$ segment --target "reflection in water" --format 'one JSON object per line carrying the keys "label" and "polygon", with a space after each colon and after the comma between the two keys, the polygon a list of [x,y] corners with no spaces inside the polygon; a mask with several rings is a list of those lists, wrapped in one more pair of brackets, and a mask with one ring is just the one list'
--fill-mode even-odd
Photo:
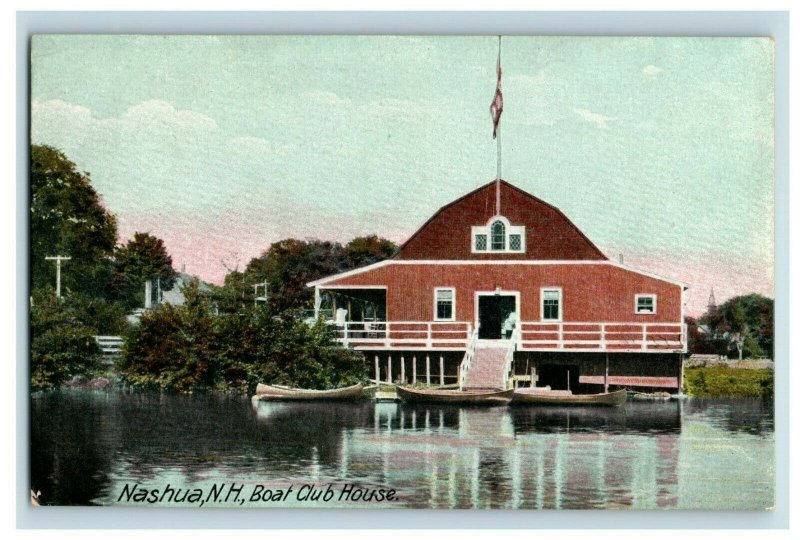
{"label": "reflection in water", "polygon": [[[138,395],[65,392],[48,394],[32,400],[32,488],[41,490],[46,504],[113,504],[126,483],[155,488],[166,485],[208,488],[218,482],[240,482],[249,488],[258,483],[277,490],[312,482],[318,485],[352,483],[360,486],[397,489],[400,500],[377,505],[434,508],[763,508],[772,505],[773,465],[773,420],[771,404],[748,400],[633,403],[616,409],[523,407],[471,408],[380,403],[262,403],[252,406],[246,399],[211,396]],[[290,501],[284,505],[311,504]]]}

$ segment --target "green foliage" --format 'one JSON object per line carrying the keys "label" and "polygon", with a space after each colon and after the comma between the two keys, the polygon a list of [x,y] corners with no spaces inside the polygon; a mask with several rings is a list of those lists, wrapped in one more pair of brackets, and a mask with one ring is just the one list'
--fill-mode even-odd
{"label": "green foliage", "polygon": [[190,392],[195,389],[212,387],[217,379],[218,364],[213,352],[213,321],[210,302],[205,295],[200,294],[199,283],[195,280],[186,283],[182,290],[187,302],[183,306],[159,305],[156,309],[144,313],[139,324],[134,326],[126,337],[123,349],[123,356],[118,366],[126,381],[134,386],[156,388],[182,392]]}
{"label": "green foliage", "polygon": [[310,326],[299,320],[290,311],[280,316],[265,306],[248,306],[234,312],[211,317],[208,297],[200,295],[195,284],[183,289],[188,302],[182,307],[162,306],[143,316],[141,322],[127,337],[120,369],[127,381],[135,386],[160,388],[181,392],[221,387],[252,391],[259,382],[320,389],[345,386],[364,380],[366,375],[363,357],[336,344],[332,328],[322,322]]}
{"label": "green foliage", "polygon": [[117,225],[115,217],[104,208],[99,196],[90,183],[88,173],[79,173],[74,163],[68,160],[64,154],[52,147],[33,145],[31,151],[30,259],[31,289],[52,285],[55,281],[55,262],[45,260],[45,256],[62,255],[71,256],[62,269],[62,290],[79,292],[93,296],[103,296],[112,270],[110,258],[113,252],[117,237]]}
{"label": "green foliage", "polygon": [[97,331],[84,323],[84,307],[78,302],[71,302],[69,297],[57,301],[53,289],[42,288],[36,290],[32,296],[31,317],[31,354],[30,358],[31,386],[34,390],[53,388],[75,375],[91,376],[99,369],[100,351],[94,339]]}
{"label": "green foliage", "polygon": [[767,369],[736,369],[725,366],[715,366],[713,367],[700,367],[686,368],[684,372],[685,391],[687,395],[695,397],[772,398],[774,391],[774,371]]}
{"label": "green foliage", "polygon": [[772,358],[774,343],[774,300],[758,294],[751,294],[732,298],[704,315],[699,321],[706,324],[711,331],[711,335],[705,339],[723,341],[726,352],[722,353],[734,357],[738,357],[738,348],[742,347],[742,358],[749,358],[766,356]]}
{"label": "green foliage", "polygon": [[136,232],[133,237],[123,246],[119,246],[115,252],[114,273],[111,279],[111,293],[114,300],[119,302],[130,310],[144,305],[144,285],[147,280],[152,280],[154,293],[156,289],[156,280],[160,280],[160,286],[162,291],[170,290],[175,283],[177,274],[172,265],[172,258],[167,252],[162,240],[147,233]]}
{"label": "green foliage", "polygon": [[390,258],[397,252],[398,246],[391,241],[374,235],[354,238],[345,246],[345,250],[347,257],[347,267],[354,268],[365,266],[371,264]]}
{"label": "green foliage", "polygon": [[269,285],[270,304],[276,311],[281,311],[310,306],[314,293],[305,285],[310,281],[389,258],[396,252],[397,246],[388,240],[373,235],[354,239],[345,246],[331,241],[286,239],[274,243],[260,257],[252,259],[243,273],[243,282],[249,286],[266,280]]}

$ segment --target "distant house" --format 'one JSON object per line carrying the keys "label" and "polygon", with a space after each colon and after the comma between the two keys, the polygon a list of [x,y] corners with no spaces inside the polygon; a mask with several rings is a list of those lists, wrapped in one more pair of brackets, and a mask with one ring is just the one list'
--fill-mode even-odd
{"label": "distant house", "polygon": [[[185,304],[185,298],[182,292],[182,289],[186,283],[198,279],[196,277],[180,271],[177,276],[174,286],[168,291],[161,291],[161,298],[159,303],[163,303],[177,306],[181,306]],[[199,288],[201,293],[211,294],[213,290],[210,286],[202,281],[199,281]]]}
{"label": "distant house", "polygon": [[[193,280],[198,280],[200,292],[206,294],[212,294],[213,288],[196,277],[181,271],[177,276],[173,286],[169,291],[159,291],[157,287],[153,287],[151,282],[145,286],[145,300],[149,293],[151,297],[150,307],[136,309],[127,315],[127,319],[129,323],[134,324],[138,323],[143,313],[159,304],[167,304],[175,306],[181,306],[185,304],[186,300],[182,290],[187,283]],[[144,305],[149,305],[146,301]]]}
{"label": "distant house", "polygon": [[315,289],[315,306],[319,314],[323,296],[333,311],[348,310],[335,321],[342,344],[367,354],[375,379],[501,388],[530,380],[539,386],[589,392],[613,386],[680,390],[682,363],[687,344],[684,320],[684,284],[609,260],[559,209],[502,180],[495,180],[441,208],[402,246],[394,258],[308,283]]}

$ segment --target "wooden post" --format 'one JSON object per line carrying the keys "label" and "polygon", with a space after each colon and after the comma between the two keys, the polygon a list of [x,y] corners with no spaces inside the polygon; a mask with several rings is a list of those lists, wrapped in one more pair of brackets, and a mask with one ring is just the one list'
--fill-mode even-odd
{"label": "wooden post", "polygon": [[605,354],[605,366],[604,387],[604,391],[606,394],[608,390],[609,362],[609,356],[607,352]]}
{"label": "wooden post", "polygon": [[375,377],[376,383],[380,383],[380,374],[379,359],[378,355],[375,355],[374,361],[375,365]]}
{"label": "wooden post", "polygon": [[428,389],[431,385],[431,381],[430,364],[430,355],[426,353],[426,382]]}
{"label": "wooden post", "polygon": [[390,354],[388,357],[387,379],[387,383],[391,384],[392,382],[392,358]]}
{"label": "wooden post", "polygon": [[440,386],[442,386],[445,384],[444,381],[444,362],[443,355],[440,355]]}
{"label": "wooden post", "polygon": [[402,354],[400,360],[401,361],[400,372],[400,376],[401,382],[405,383],[405,364],[404,357]]}
{"label": "wooden post", "polygon": [[417,364],[416,355],[413,355],[412,360],[412,384],[416,384],[417,380]]}

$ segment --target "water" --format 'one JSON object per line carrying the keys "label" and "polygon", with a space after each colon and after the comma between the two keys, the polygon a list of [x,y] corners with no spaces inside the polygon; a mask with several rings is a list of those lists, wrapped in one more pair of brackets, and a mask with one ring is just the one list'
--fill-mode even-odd
{"label": "water", "polygon": [[[291,506],[450,508],[504,508],[763,509],[773,505],[774,467],[774,417],[771,403],[758,400],[695,400],[661,403],[630,402],[618,409],[515,407],[490,409],[371,403],[261,403],[255,409],[247,399],[234,397],[145,395],[73,391],[49,393],[31,400],[31,482],[44,504],[199,506],[199,501],[159,499],[154,503],[137,501],[132,494],[168,487],[201,492],[204,506],[280,507]],[[356,490],[395,490],[395,500],[348,501]],[[254,489],[283,496],[284,500],[250,500]],[[216,503],[209,495],[221,491]]]}

